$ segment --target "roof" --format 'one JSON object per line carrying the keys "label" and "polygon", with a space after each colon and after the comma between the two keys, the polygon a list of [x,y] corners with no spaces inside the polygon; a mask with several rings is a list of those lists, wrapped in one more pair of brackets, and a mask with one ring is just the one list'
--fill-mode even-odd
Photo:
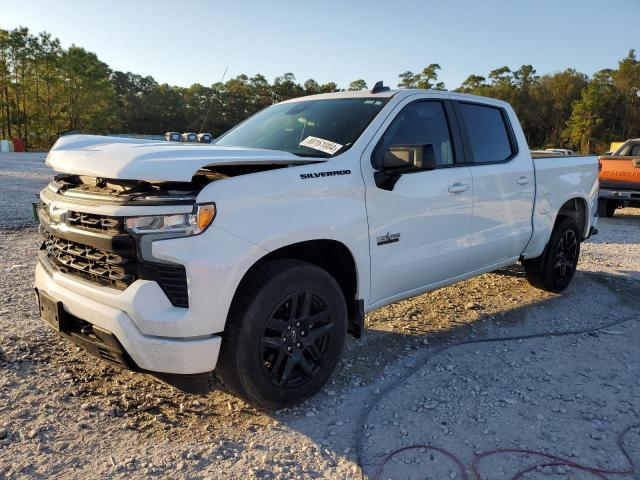
{"label": "roof", "polygon": [[280,103],[286,103],[315,100],[350,98],[377,98],[388,99],[394,97],[402,98],[419,94],[434,94],[438,96],[444,95],[452,99],[471,101],[476,101],[482,103],[491,104],[504,107],[509,105],[508,103],[498,99],[474,95],[443,90],[419,89],[393,89],[373,94],[369,90],[351,91],[344,91],[304,96],[290,99]]}
{"label": "roof", "polygon": [[312,100],[348,98],[390,98],[403,90],[389,90],[373,94],[368,90],[361,90],[359,91],[345,91],[326,93],[306,96],[294,98],[287,100],[282,103],[294,102]]}

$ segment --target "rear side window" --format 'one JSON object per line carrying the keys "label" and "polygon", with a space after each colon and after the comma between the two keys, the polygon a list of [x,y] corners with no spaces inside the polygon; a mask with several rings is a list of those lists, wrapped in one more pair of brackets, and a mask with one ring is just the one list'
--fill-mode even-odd
{"label": "rear side window", "polygon": [[474,163],[486,163],[497,162],[506,160],[514,153],[505,121],[501,110],[493,107],[466,103],[458,103],[458,110],[461,114],[469,139]]}

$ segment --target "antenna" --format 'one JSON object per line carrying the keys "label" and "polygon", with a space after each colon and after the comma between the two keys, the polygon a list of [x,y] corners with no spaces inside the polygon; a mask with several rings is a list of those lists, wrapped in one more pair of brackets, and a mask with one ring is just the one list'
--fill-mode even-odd
{"label": "antenna", "polygon": [[376,83],[371,91],[373,94],[385,91],[389,91],[390,89],[389,87],[385,86],[384,86],[382,81],[381,81],[376,82]]}
{"label": "antenna", "polygon": [[[213,102],[213,93],[212,95],[208,109],[205,116],[202,121],[201,126],[198,133],[202,133],[202,130],[207,119],[209,115]],[[221,78],[220,83],[222,83],[227,73],[229,67],[227,66]]]}

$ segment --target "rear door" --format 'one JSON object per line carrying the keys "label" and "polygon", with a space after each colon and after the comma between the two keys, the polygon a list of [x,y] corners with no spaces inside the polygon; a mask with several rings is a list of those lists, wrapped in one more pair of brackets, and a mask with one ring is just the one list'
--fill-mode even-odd
{"label": "rear door", "polygon": [[468,163],[473,179],[472,199],[473,203],[473,213],[468,270],[475,271],[519,257],[531,237],[532,229],[532,214],[535,191],[535,183],[533,163],[527,148],[519,150],[509,115],[506,110],[498,106],[460,101],[453,103],[460,124]]}
{"label": "rear door", "polygon": [[[472,181],[470,168],[462,163],[462,147],[451,104],[443,94],[442,100],[426,99],[415,101],[406,100],[398,106],[383,125],[378,135],[364,151],[361,162],[366,188],[366,205],[368,217],[371,265],[371,304],[382,304],[425,286],[446,280],[464,273],[469,249],[472,208]],[[380,154],[392,145],[417,145],[431,144],[434,148],[437,167],[433,170],[402,174],[392,186],[378,186],[371,158]]]}

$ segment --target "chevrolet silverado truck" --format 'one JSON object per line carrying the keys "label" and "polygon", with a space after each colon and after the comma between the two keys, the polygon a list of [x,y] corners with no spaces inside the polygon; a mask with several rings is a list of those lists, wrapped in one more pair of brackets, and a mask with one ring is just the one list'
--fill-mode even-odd
{"label": "chevrolet silverado truck", "polygon": [[600,183],[598,213],[602,217],[612,217],[615,213],[616,209],[624,207],[640,207],[640,138],[627,140],[613,154],[600,157],[600,168],[599,179]]}
{"label": "chevrolet silverado truck", "polygon": [[362,335],[365,312],[522,261],[530,284],[555,293],[567,288],[577,267],[581,242],[595,232],[598,191],[598,158],[570,156],[533,159],[513,109],[503,101],[442,91],[412,90],[392,91],[378,83],[372,91],[323,94],[285,101],[262,110],[208,145],[78,135],[59,138],[46,159],[57,174],[41,193],[38,214],[43,241],[34,276],[42,320],[63,336],[105,360],[152,375],[186,392],[203,392],[211,388],[214,371],[230,391],[259,407],[278,408],[312,396],[325,384],[339,360],[346,335]]}

